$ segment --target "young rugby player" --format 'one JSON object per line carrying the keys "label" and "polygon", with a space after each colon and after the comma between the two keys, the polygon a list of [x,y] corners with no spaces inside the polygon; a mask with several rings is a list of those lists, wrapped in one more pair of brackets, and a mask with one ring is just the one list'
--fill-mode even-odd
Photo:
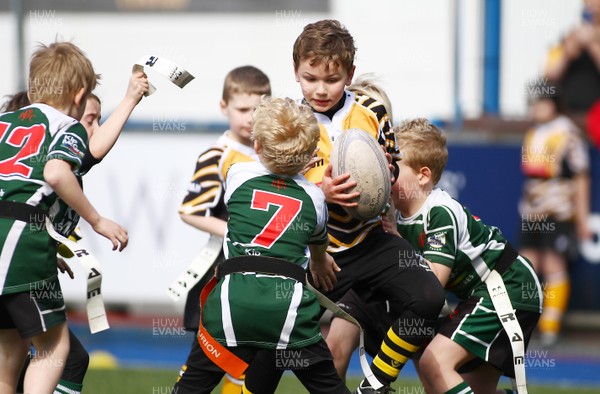
{"label": "young rugby player", "polygon": [[[237,162],[255,161],[258,159],[251,140],[253,111],[262,96],[271,94],[269,77],[256,67],[250,66],[241,66],[230,71],[224,81],[222,97],[220,104],[221,110],[228,120],[229,128],[209,149],[199,155],[193,176],[179,211],[181,219],[188,224],[215,237],[223,237],[226,231],[228,214],[224,201],[224,183],[229,166]],[[223,259],[222,251],[208,272],[188,293],[184,313],[184,326],[187,330],[197,332],[200,315],[199,300],[201,290],[213,275],[215,265]],[[240,394],[242,381],[227,375],[222,392],[224,394]],[[195,339],[192,347],[197,347],[198,343]]]}
{"label": "young rugby player", "polygon": [[[261,349],[267,349],[275,360],[298,363],[303,367],[293,371],[311,393],[349,393],[335,370],[330,353],[322,337],[318,323],[320,308],[314,293],[304,288],[305,271],[309,261],[306,255],[307,244],[310,250],[310,266],[319,274],[314,281],[327,291],[335,281],[336,264],[326,252],[328,242],[326,226],[327,212],[324,195],[320,189],[299,174],[311,159],[319,138],[319,127],[310,109],[289,99],[264,98],[254,112],[254,146],[261,162],[237,163],[230,167],[225,186],[225,196],[229,217],[225,239],[225,261],[218,266],[216,278],[209,283],[201,295],[204,301],[198,340],[202,347],[191,352],[173,393],[209,393],[218,383],[226,371],[236,370],[241,373]],[[252,379],[254,375],[248,372],[243,392],[261,392],[262,383]]]}
{"label": "young rugby player", "polygon": [[398,213],[397,230],[428,262],[442,285],[461,300],[449,320],[443,323],[438,333],[424,350],[419,363],[420,375],[428,393],[494,393],[501,374],[516,379],[518,385],[524,383],[524,354],[527,344],[540,316],[542,296],[539,281],[529,261],[519,255],[504,238],[496,227],[486,225],[477,217],[442,190],[435,187],[441,176],[448,157],[445,136],[424,118],[405,122],[395,129],[401,155],[398,180],[391,190]]}
{"label": "young rugby player", "polygon": [[[136,72],[131,76],[125,96],[117,108],[102,126],[98,125],[101,118],[101,106],[100,99],[93,93],[89,93],[81,122],[90,137],[88,147],[82,161],[81,171],[86,172],[94,165],[100,162],[110,150],[118,138],[126,121],[135,107],[148,89],[147,76],[141,72]],[[63,372],[55,392],[62,393],[76,394],[82,391],[84,378],[89,364],[89,355],[83,346],[69,328],[69,336],[70,348]],[[75,231],[80,216],[58,198],[54,208],[50,209],[54,227],[62,235],[76,241],[82,238]],[[26,91],[16,93],[3,107],[4,111],[11,112],[23,107],[30,105]],[[74,279],[73,273],[63,259],[60,256],[58,266],[61,272],[67,272]],[[29,363],[29,358],[23,369],[17,390],[18,393],[23,392],[23,378]],[[66,252],[60,245],[58,249],[59,254]],[[66,251],[71,255],[70,251]]]}
{"label": "young rugby player", "polygon": [[34,54],[30,63],[29,98],[33,104],[17,111],[0,115],[0,160],[3,164],[0,170],[0,260],[2,267],[0,278],[0,312],[2,325],[0,332],[0,386],[5,391],[14,391],[30,342],[36,347],[36,356],[32,359],[24,380],[24,392],[52,393],[60,378],[69,349],[69,340],[64,303],[57,276],[56,244],[45,229],[45,219],[52,205],[60,198],[86,220],[96,232],[108,238],[116,250],[126,248],[128,238],[126,230],[114,222],[99,215],[84,194],[77,180],[88,143],[88,133],[78,121],[82,117],[87,97],[95,87],[98,77],[90,62],[80,49],[71,43],[63,42],[40,47]]}
{"label": "young rugby player", "polygon": [[[530,110],[535,126],[528,130],[523,141],[521,159],[521,169],[525,179],[522,196],[519,205],[521,220],[520,253],[531,261],[536,271],[545,283],[544,310],[539,323],[542,345],[551,346],[557,342],[564,314],[567,310],[570,292],[569,262],[576,260],[578,241],[590,239],[593,235],[588,225],[590,214],[590,159],[584,135],[564,112],[556,84],[531,85],[529,100]],[[543,92],[554,92],[550,96]]]}
{"label": "young rugby player", "polygon": [[[409,325],[420,325],[426,329],[432,327],[444,303],[444,292],[439,282],[426,264],[421,263],[413,248],[404,240],[383,231],[381,217],[365,221],[354,219],[342,207],[355,205],[354,199],[357,193],[346,192],[356,184],[347,181],[350,174],[344,174],[332,179],[329,160],[333,142],[340,134],[351,128],[360,128],[368,132],[384,146],[393,156],[397,154],[396,140],[388,122],[385,107],[371,98],[357,103],[354,93],[344,89],[351,83],[355,68],[354,63],[355,48],[352,36],[337,20],[323,20],[306,26],[295,42],[293,50],[294,71],[296,79],[300,84],[305,103],[311,107],[320,125],[321,132],[318,155],[323,160],[305,174],[307,179],[321,186],[327,199],[329,214],[328,229],[330,237],[329,251],[341,269],[336,287],[326,295],[335,301],[352,288],[364,300],[378,299],[390,301],[390,307],[396,320],[391,326],[371,367],[374,375],[383,387],[375,389],[365,379],[357,391],[361,393],[386,392],[408,359],[416,352],[427,337],[420,334],[407,333],[400,328]],[[320,273],[313,270],[313,275]]]}
{"label": "young rugby player", "polygon": [[[338,300],[337,305],[358,320],[365,333],[365,348],[368,354],[375,358],[387,330],[395,320],[390,313],[387,302],[379,301],[367,304],[351,289]],[[358,326],[340,317],[333,315],[326,341],[334,357],[334,363],[339,375],[345,379],[346,373],[352,354],[359,345],[359,336],[360,332]],[[355,94],[355,99],[359,104],[366,103],[368,107],[377,108],[383,105],[385,112],[380,121],[383,128],[393,124],[391,101],[385,92],[378,84],[374,77],[369,74],[363,74],[356,78],[347,90]],[[388,214],[395,216],[395,210],[391,202]]]}

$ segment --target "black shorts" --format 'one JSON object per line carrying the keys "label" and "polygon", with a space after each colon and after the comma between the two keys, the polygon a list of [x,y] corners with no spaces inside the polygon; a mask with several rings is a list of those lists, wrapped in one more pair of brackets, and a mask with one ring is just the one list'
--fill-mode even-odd
{"label": "black shorts", "polygon": [[545,221],[530,221],[524,220],[521,222],[520,235],[520,246],[522,249],[527,248],[531,248],[539,250],[551,250],[560,254],[570,261],[574,260],[577,256],[577,246],[575,230],[575,226],[573,222],[557,221],[551,217],[547,217]]}
{"label": "black shorts", "polygon": [[[374,357],[378,352],[385,335],[395,319],[390,310],[390,305],[388,301],[377,301],[369,303],[364,302],[353,290],[349,290],[337,303],[338,306],[357,320],[360,324],[364,331],[365,337],[365,349],[370,356]],[[334,314],[333,318],[337,318]]]}
{"label": "black shorts", "polygon": [[336,302],[351,289],[365,302],[382,302],[389,301],[390,314],[397,319],[404,311],[409,311],[420,317],[428,320],[435,321],[444,303],[444,291],[439,281],[427,264],[405,239],[384,232],[381,227],[375,227],[360,244],[350,249],[332,255],[341,271],[336,274],[337,282],[332,291],[325,293],[327,297]]}
{"label": "black shorts", "polygon": [[[227,348],[234,354],[249,363],[244,384],[250,392],[257,394],[274,393],[281,374],[283,370],[291,370],[298,378],[310,393],[337,394],[349,394],[350,392],[336,372],[331,354],[324,340],[321,340],[315,344],[299,349],[270,350],[248,347],[239,347]],[[213,389],[221,380],[225,372],[209,359],[195,340],[187,360],[173,389],[172,394],[196,394],[211,393]],[[256,357],[258,353],[261,357]],[[265,372],[269,377],[265,377]]]}
{"label": "black shorts", "polygon": [[11,294],[0,295],[0,329],[17,329],[21,337],[25,339],[36,336],[66,321],[66,314],[64,301],[58,278],[39,288],[31,291]]}

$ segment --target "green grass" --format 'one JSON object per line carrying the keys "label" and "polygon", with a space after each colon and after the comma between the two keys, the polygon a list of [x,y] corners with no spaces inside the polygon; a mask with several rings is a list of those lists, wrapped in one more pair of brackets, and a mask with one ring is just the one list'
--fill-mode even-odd
{"label": "green grass", "polygon": [[[118,369],[90,369],[87,373],[84,383],[84,393],[95,394],[112,394],[116,393],[135,394],[170,394],[178,373],[177,370],[143,369],[131,369],[122,368]],[[595,388],[543,386],[529,385],[529,394],[571,394],[575,391],[579,394],[600,394],[600,387]],[[277,394],[299,394],[307,392],[293,375],[285,375],[277,390]],[[393,386],[398,394],[420,394],[424,392],[418,380],[400,379]],[[351,391],[357,386],[360,380],[359,378],[350,378],[347,383]],[[220,393],[217,388],[214,393]]]}

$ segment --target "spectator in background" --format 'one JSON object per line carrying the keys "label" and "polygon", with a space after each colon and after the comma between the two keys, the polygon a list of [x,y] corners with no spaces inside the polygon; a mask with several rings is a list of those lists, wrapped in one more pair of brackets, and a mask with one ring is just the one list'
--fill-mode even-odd
{"label": "spectator in background", "polygon": [[521,219],[520,253],[531,261],[537,273],[542,277],[544,282],[544,310],[539,323],[543,345],[550,346],[557,342],[563,315],[567,308],[570,290],[568,262],[576,257],[577,239],[582,240],[591,237],[588,221],[590,210],[590,185],[588,147],[580,131],[570,119],[564,115],[560,104],[557,86],[546,83],[546,85],[529,87],[530,97],[530,109],[535,125],[526,133],[522,147],[521,166],[525,179],[522,197],[519,204]]}
{"label": "spectator in background", "polygon": [[580,25],[570,31],[550,52],[547,59],[545,77],[557,84],[561,92],[561,100],[565,106],[565,110],[580,128],[586,129],[585,115],[594,104],[600,100],[600,0],[584,0],[584,7],[582,21]]}

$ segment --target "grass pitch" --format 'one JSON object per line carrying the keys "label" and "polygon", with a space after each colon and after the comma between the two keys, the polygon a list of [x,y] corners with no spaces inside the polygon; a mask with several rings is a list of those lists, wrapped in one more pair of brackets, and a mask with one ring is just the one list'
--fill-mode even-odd
{"label": "grass pitch", "polygon": [[[116,393],[137,394],[170,394],[178,374],[178,370],[142,369],[116,368],[118,369],[91,369],[87,372],[84,384],[84,392],[91,394],[112,394]],[[593,388],[529,385],[529,394],[571,394],[575,392],[579,394],[600,394],[600,387]],[[277,394],[299,394],[307,392],[294,376],[290,374],[285,374],[278,388]],[[398,394],[420,394],[425,392],[417,380],[399,379],[393,386]],[[356,377],[348,379],[347,384],[351,391],[358,385],[360,378]],[[213,392],[220,393],[218,388]]]}

